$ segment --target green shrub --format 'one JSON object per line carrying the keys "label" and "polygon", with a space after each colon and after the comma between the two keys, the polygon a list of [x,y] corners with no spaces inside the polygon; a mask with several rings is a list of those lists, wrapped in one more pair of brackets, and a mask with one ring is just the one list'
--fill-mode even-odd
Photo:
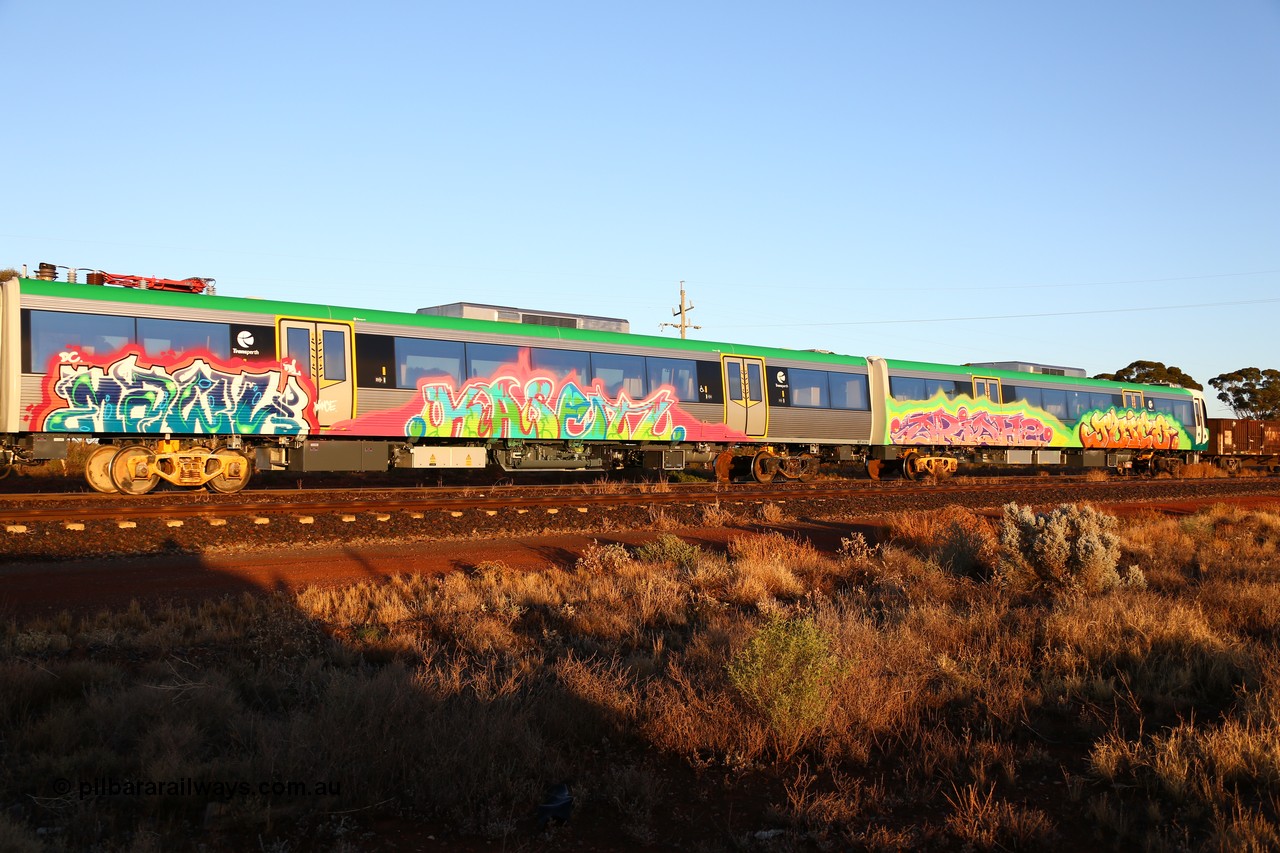
{"label": "green shrub", "polygon": [[1045,592],[1051,594],[1066,592],[1098,593],[1120,585],[1122,581],[1117,569],[1121,554],[1116,519],[1087,506],[1065,504],[1047,513],[1037,513],[1029,508],[1010,503],[1004,506],[1000,534],[1000,554],[996,577],[1000,582],[1016,590]]}
{"label": "green shrub", "polygon": [[787,619],[775,616],[762,626],[742,650],[733,656],[728,671],[732,684],[766,720],[775,734],[780,747],[794,749],[823,721],[832,699],[835,682],[842,670],[839,660],[832,652],[830,639],[808,618]]}
{"label": "green shrub", "polygon": [[670,564],[684,571],[691,571],[697,564],[703,553],[699,547],[685,542],[675,535],[663,533],[654,539],[635,548],[635,558],[642,562],[654,564]]}

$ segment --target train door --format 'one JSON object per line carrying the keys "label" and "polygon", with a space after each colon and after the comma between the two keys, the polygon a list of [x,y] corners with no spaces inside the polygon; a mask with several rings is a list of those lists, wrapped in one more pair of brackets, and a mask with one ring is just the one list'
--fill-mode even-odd
{"label": "train door", "polygon": [[1000,405],[1002,401],[1001,390],[1001,381],[997,378],[978,377],[973,378],[973,396],[976,403],[987,401],[990,406],[995,407]]}
{"label": "train door", "polygon": [[325,429],[340,421],[354,417],[356,404],[353,342],[354,336],[352,323],[296,318],[279,318],[278,323],[278,351],[282,360],[293,360],[302,373],[312,379],[317,391],[315,408],[319,428]]}
{"label": "train door", "polygon": [[768,406],[764,383],[764,362],[762,358],[730,356],[723,356],[722,360],[725,384],[726,426],[750,437],[763,437],[767,434]]}
{"label": "train door", "polygon": [[1124,390],[1122,393],[1124,408],[1128,409],[1141,410],[1144,408],[1143,394],[1141,391],[1134,391]]}

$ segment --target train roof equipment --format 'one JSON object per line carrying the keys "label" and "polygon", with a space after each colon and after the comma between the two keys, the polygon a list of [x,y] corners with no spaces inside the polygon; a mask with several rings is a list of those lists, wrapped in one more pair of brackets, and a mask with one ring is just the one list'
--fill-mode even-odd
{"label": "train roof equipment", "polygon": [[627,319],[575,314],[552,311],[534,310],[467,302],[458,302],[418,309],[416,313],[425,315],[549,326],[563,328],[624,333],[629,333],[630,325]]}
{"label": "train roof equipment", "polygon": [[[183,279],[168,279],[155,277],[109,273],[101,270],[87,270],[85,283],[92,285],[113,285],[139,289],[191,293],[206,293],[211,295],[215,293],[215,279],[203,277],[190,277]],[[78,271],[76,267],[66,267],[41,261],[38,265],[35,279],[45,281],[58,281],[58,269],[67,269],[66,279],[67,283],[77,283]]]}
{"label": "train roof equipment", "polygon": [[1019,361],[1003,361],[997,362],[971,363],[967,366],[978,368],[987,368],[1017,372],[1080,378],[1087,378],[1087,371],[1082,368],[1058,366]]}

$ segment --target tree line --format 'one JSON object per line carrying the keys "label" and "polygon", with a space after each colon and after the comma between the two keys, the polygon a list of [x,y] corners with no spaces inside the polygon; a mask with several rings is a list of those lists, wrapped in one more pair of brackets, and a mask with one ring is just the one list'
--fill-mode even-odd
{"label": "tree line", "polygon": [[[1210,378],[1208,382],[1217,392],[1217,398],[1231,409],[1238,418],[1260,419],[1265,420],[1280,419],[1280,370],[1246,367]],[[1092,377],[1096,379],[1147,384],[1169,384],[1202,391],[1203,386],[1176,366],[1168,366],[1154,361],[1138,360],[1114,373],[1102,373]]]}

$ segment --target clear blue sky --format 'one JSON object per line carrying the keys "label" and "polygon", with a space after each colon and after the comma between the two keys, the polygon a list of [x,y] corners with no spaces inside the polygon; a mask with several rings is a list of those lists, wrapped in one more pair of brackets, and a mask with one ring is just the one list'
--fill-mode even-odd
{"label": "clear blue sky", "polygon": [[0,0],[6,132],[0,142],[7,202],[0,211],[0,266],[46,262],[125,273],[216,277],[220,293],[408,310],[462,300],[628,317],[635,332],[658,333],[686,280],[701,338],[955,363],[1019,359],[1111,372],[1143,357],[1178,366],[1201,381],[1244,366],[1280,367],[1280,3],[1275,0],[1126,2],[536,3],[122,2]]}

